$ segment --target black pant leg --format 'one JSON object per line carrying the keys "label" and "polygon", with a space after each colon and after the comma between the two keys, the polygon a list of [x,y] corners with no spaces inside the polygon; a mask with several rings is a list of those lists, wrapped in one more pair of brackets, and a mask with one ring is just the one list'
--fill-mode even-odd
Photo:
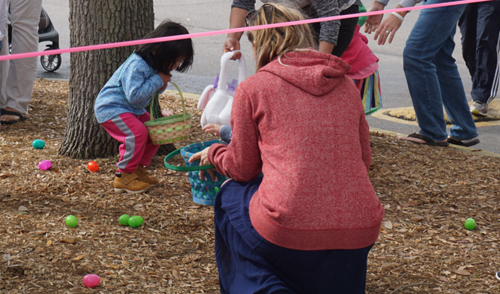
{"label": "black pant leg", "polygon": [[476,50],[476,69],[475,73],[472,77],[473,86],[471,94],[474,100],[478,100],[484,103],[488,103],[496,96],[499,84],[500,67],[498,63],[500,46],[499,42],[500,26],[500,1],[488,1],[490,2],[477,3],[477,7]]}
{"label": "black pant leg", "polygon": [[462,54],[467,67],[472,78],[474,76],[476,69],[476,38],[477,16],[477,3],[473,3],[471,4],[467,4],[465,9],[460,19],[458,24],[461,32]]}

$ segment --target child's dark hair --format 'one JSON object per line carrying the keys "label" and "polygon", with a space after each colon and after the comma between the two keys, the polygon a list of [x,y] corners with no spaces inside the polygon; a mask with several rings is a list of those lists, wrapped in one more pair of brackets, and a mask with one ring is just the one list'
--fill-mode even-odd
{"label": "child's dark hair", "polygon": [[[184,59],[175,70],[181,72],[185,72],[193,63],[194,51],[191,38],[173,41],[138,45],[135,53],[142,57],[153,69],[166,74],[169,73],[171,68],[176,64],[178,58],[182,57]],[[178,23],[166,20],[159,25],[156,29],[144,37],[146,39],[185,34],[189,34],[188,30],[185,27]]]}

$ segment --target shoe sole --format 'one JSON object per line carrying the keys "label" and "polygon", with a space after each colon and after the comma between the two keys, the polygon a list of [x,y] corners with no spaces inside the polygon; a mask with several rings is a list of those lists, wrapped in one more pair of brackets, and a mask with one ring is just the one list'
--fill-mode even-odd
{"label": "shoe sole", "polygon": [[[465,140],[463,141],[452,138],[449,138],[447,139],[450,144],[467,147],[470,147],[476,145],[480,143],[480,140],[477,138],[476,138],[469,140]],[[464,141],[468,141],[469,142],[464,142]]]}
{"label": "shoe sole", "polygon": [[151,186],[141,190],[137,191],[133,191],[123,188],[114,188],[114,192],[117,193],[123,193],[125,192],[129,194],[137,194],[142,193],[148,191],[151,187]]}
{"label": "shoe sole", "polygon": [[480,111],[476,109],[475,109],[471,111],[472,114],[484,117],[485,116],[487,116],[487,112],[486,114],[481,112],[482,111]]}

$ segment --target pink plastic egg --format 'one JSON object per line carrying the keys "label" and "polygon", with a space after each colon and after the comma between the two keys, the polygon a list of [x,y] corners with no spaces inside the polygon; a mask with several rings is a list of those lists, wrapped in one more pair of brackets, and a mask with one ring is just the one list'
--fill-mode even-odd
{"label": "pink plastic egg", "polygon": [[41,161],[38,166],[41,170],[47,170],[51,169],[52,165],[51,161],[47,160],[43,160],[45,161]]}
{"label": "pink plastic egg", "polygon": [[84,275],[83,282],[84,286],[87,287],[92,288],[98,286],[100,282],[100,277],[97,275],[93,274],[89,274],[85,276]]}

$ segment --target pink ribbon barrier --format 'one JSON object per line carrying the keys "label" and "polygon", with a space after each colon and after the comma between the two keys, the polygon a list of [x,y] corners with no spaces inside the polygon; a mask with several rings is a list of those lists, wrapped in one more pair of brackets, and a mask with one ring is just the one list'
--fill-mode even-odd
{"label": "pink ribbon barrier", "polygon": [[49,55],[55,55],[65,53],[71,53],[96,50],[122,47],[153,43],[164,42],[193,38],[204,37],[232,33],[242,32],[254,30],[289,26],[345,19],[356,17],[370,16],[397,12],[417,10],[451,6],[482,2],[493,1],[491,0],[461,0],[449,2],[411,7],[392,9],[377,11],[335,16],[280,23],[256,26],[245,27],[206,32],[180,35],[147,39],[136,40],[102,44],[60,49],[49,50],[37,52],[22,53],[9,55],[0,56],[0,61],[34,57]]}

